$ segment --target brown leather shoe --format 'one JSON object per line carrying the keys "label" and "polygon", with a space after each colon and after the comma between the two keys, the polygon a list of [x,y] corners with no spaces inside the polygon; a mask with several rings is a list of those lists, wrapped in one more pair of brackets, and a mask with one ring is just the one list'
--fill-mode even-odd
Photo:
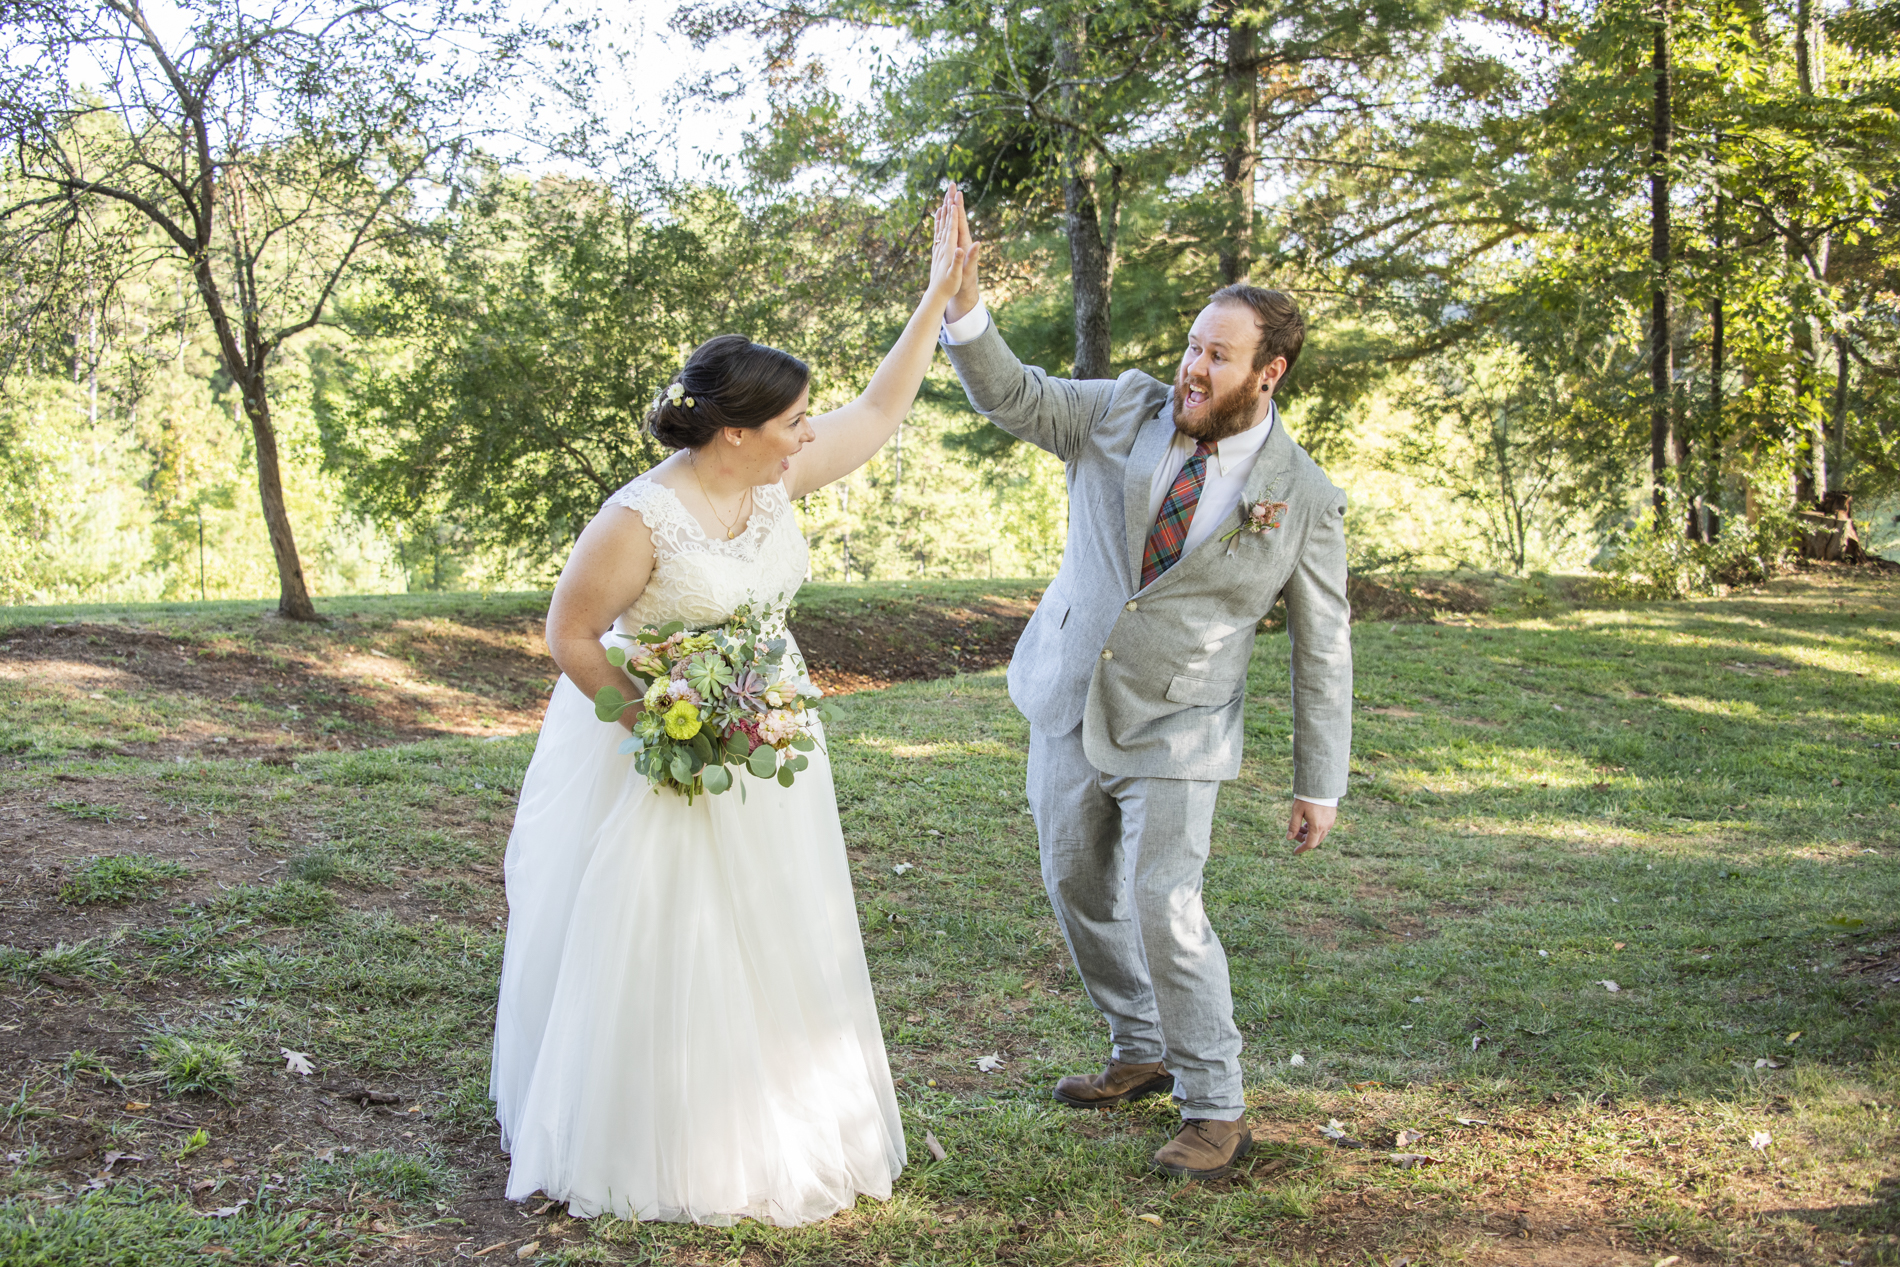
{"label": "brown leather shoe", "polygon": [[1172,1091],[1174,1080],[1162,1063],[1125,1063],[1109,1060],[1101,1074],[1067,1076],[1059,1080],[1053,1091],[1054,1098],[1070,1106],[1088,1108],[1105,1108]]}
{"label": "brown leather shoe", "polygon": [[1233,1122],[1197,1119],[1185,1120],[1179,1133],[1154,1155],[1155,1166],[1173,1175],[1199,1179],[1216,1179],[1229,1175],[1235,1164],[1251,1151],[1253,1140],[1244,1118]]}

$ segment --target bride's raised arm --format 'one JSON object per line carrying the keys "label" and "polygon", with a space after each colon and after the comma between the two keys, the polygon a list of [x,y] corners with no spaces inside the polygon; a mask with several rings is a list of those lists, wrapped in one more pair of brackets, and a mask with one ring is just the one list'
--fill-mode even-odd
{"label": "bride's raised arm", "polygon": [[953,187],[946,193],[935,214],[929,285],[899,339],[886,355],[863,393],[847,404],[809,421],[815,436],[791,461],[785,482],[791,497],[798,498],[841,478],[863,465],[889,440],[910,409],[933,357],[945,305],[958,288],[966,262],[975,258],[979,245],[958,246],[957,226],[962,204],[961,191]]}

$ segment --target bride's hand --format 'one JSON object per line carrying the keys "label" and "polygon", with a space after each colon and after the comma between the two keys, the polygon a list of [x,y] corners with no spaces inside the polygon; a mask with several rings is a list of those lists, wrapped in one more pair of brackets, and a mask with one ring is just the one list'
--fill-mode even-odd
{"label": "bride's hand", "polygon": [[971,240],[962,213],[962,192],[954,185],[945,192],[934,215],[930,279],[927,296],[931,301],[948,302],[964,287],[966,272],[973,277],[978,246]]}

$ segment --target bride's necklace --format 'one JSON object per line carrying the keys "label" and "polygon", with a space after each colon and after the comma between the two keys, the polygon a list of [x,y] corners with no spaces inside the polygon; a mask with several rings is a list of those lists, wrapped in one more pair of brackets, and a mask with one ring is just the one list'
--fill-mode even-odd
{"label": "bride's necklace", "polygon": [[721,515],[716,504],[708,492],[697,470],[696,458],[689,456],[689,466],[693,469],[696,481],[710,509],[725,531],[727,540],[733,539],[739,535],[744,520],[743,513],[752,495],[750,487],[744,491],[736,508],[734,517],[730,520]]}

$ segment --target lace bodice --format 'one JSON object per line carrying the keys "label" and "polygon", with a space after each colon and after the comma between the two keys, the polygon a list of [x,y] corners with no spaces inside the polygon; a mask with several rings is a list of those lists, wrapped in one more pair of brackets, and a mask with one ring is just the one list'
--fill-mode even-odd
{"label": "lace bodice", "polygon": [[654,569],[645,590],[616,623],[615,629],[629,634],[646,625],[679,620],[696,629],[719,624],[749,598],[759,603],[789,603],[808,572],[809,552],[786,492],[780,484],[760,485],[753,490],[754,510],[743,533],[726,541],[710,539],[670,488],[643,477],[632,480],[603,504],[623,506],[640,514],[651,531],[655,557]]}

